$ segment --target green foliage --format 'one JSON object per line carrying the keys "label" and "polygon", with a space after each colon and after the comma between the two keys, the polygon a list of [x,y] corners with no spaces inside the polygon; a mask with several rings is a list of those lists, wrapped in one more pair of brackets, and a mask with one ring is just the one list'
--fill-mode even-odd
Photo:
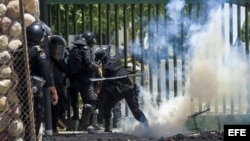
{"label": "green foliage", "polygon": [[[140,9],[142,5],[138,4],[126,5],[122,4],[116,5],[102,4],[84,5],[86,4],[77,5],[71,4],[65,5],[59,4],[61,5],[52,5],[51,13],[51,26],[54,33],[61,34],[63,35],[67,33],[67,29],[69,34],[75,34],[83,32],[85,29],[90,31],[92,27],[95,32],[103,31],[101,32],[106,33],[108,28],[110,33],[115,31],[117,23],[120,30],[124,26],[131,30],[131,25],[133,20],[135,26],[135,30],[138,31],[140,28],[140,22],[143,21],[143,26],[147,26],[149,18],[149,13],[152,22],[154,22],[157,16],[163,19],[164,15],[164,5],[159,6],[158,15],[155,14],[157,9],[155,5],[143,5],[142,16],[140,18]],[[134,19],[132,19],[132,14],[134,14]],[[124,22],[125,18],[127,20]],[[67,24],[69,25],[67,28]],[[131,12],[134,11],[134,13]],[[117,6],[117,11],[116,9]]]}

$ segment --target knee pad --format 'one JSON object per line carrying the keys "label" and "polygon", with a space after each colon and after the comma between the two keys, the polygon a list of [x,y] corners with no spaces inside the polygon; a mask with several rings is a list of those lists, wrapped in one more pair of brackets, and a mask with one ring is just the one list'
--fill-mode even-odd
{"label": "knee pad", "polygon": [[134,89],[137,96],[139,96],[140,90],[139,86],[136,84],[134,84]]}
{"label": "knee pad", "polygon": [[94,107],[90,104],[84,104],[84,110],[88,110],[92,111]]}

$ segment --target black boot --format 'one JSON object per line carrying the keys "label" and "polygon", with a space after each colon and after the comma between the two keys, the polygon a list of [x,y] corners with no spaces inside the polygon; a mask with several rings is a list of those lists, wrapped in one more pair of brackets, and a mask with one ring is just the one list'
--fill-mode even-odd
{"label": "black boot", "polygon": [[101,127],[98,125],[97,120],[97,112],[98,111],[94,110],[91,115],[90,121],[90,125],[91,125],[97,130],[101,130]]}
{"label": "black boot", "polygon": [[57,127],[57,123],[59,119],[56,112],[58,111],[52,111],[52,127],[53,133],[58,133]]}
{"label": "black boot", "polygon": [[91,105],[87,104],[85,104],[82,112],[82,116],[79,122],[79,126],[78,129],[79,131],[83,130],[87,131],[87,129],[89,125],[90,118],[93,110]]}
{"label": "black boot", "polygon": [[112,132],[110,126],[110,119],[105,119],[105,128],[104,132]]}
{"label": "black boot", "polygon": [[78,109],[73,109],[73,116],[70,118],[73,120],[79,120],[79,113]]}
{"label": "black boot", "polygon": [[79,120],[79,109],[77,104],[72,104],[73,106],[72,105],[73,111],[73,116],[70,118],[73,120]]}

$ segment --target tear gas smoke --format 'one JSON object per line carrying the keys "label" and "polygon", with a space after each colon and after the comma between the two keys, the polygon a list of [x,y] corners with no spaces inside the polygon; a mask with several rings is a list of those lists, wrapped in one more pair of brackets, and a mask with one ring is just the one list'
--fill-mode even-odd
{"label": "tear gas smoke", "polygon": [[[229,17],[228,12],[217,5],[209,11],[206,23],[199,24],[185,18],[184,23],[189,23],[188,32],[184,45],[188,47],[189,52],[185,55],[190,56],[188,66],[190,69],[188,74],[183,74],[188,78],[185,85],[185,95],[176,97],[169,100],[163,100],[159,108],[152,104],[152,95],[142,87],[141,90],[141,94],[144,99],[144,103],[142,111],[144,112],[149,121],[150,129],[145,129],[140,126],[138,121],[129,119],[122,120],[122,126],[119,130],[129,133],[141,136],[156,137],[169,136],[181,133],[189,133],[185,126],[188,116],[193,114],[193,112],[197,112],[198,107],[198,103],[202,103],[204,107],[209,101],[213,114],[214,108],[214,100],[220,101],[222,96],[233,97],[239,94],[242,98],[242,106],[245,110],[247,102],[246,100],[247,90],[246,88],[247,84],[247,66],[243,56],[239,56],[239,50],[233,48],[243,48],[240,46],[229,46],[229,40],[224,36],[229,36],[229,31],[222,34],[222,22],[226,25],[230,22],[228,20],[222,21],[222,17]],[[165,6],[168,8],[171,19],[175,22],[179,22],[181,10],[184,8],[185,4],[184,0],[172,0]],[[170,37],[177,33],[176,31],[180,32],[179,28],[179,24],[175,24],[171,23],[172,26],[166,26],[172,29],[168,29],[165,31],[170,31],[169,36],[161,36],[161,38],[154,39],[153,43],[154,47],[159,45],[162,49],[162,43],[168,44]],[[192,106],[191,97],[195,101],[193,101],[197,106],[195,107]],[[134,55],[141,55],[137,52],[133,52]],[[149,56],[154,56],[154,54],[150,54]],[[169,47],[168,45],[163,47]],[[148,60],[142,60],[146,62]]]}

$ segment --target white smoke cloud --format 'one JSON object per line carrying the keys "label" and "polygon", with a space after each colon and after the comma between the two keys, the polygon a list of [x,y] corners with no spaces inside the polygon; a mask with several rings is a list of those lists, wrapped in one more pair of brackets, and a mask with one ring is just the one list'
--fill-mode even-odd
{"label": "white smoke cloud", "polygon": [[183,8],[185,5],[185,1],[183,0],[170,0],[169,4],[166,5],[166,9],[170,12],[169,13],[170,18],[176,22],[179,22],[182,17],[181,18],[180,12]]}
{"label": "white smoke cloud", "polygon": [[[146,137],[154,137],[159,138],[174,135],[180,133],[184,134],[189,132],[186,128],[185,123],[190,115],[197,111],[199,103],[207,104],[209,101],[213,113],[214,106],[212,102],[216,100],[220,101],[222,96],[235,97],[239,98],[239,94],[243,101],[241,105],[244,112],[247,105],[247,88],[246,90],[247,82],[246,76],[248,76],[247,65],[242,56],[239,55],[239,51],[233,49],[228,52],[229,48],[234,48],[229,46],[229,41],[225,40],[225,36],[222,33],[222,18],[223,14],[227,15],[218,5],[209,11],[207,22],[200,24],[194,23],[189,27],[188,36],[185,43],[189,46],[189,52],[192,58],[189,64],[191,68],[189,74],[183,74],[188,76],[185,87],[185,96],[179,96],[166,101],[163,100],[159,108],[151,104],[153,99],[152,95],[143,87],[141,93],[144,99],[143,111],[148,119],[150,125],[150,129],[145,129],[139,125],[139,122],[135,120],[127,119],[122,120],[122,127],[118,130],[124,132]],[[178,13],[182,10],[185,4],[184,0],[172,0],[166,7],[169,9],[171,19],[178,22],[180,18]],[[160,41],[154,41],[153,45],[157,46],[157,43],[162,43],[169,40],[169,37],[165,37],[165,41],[161,35]],[[170,29],[166,31],[173,31],[173,26],[168,26]],[[195,100],[191,103],[191,98]],[[237,46],[236,48],[241,48],[241,46]],[[192,21],[188,22],[192,24]],[[176,27],[177,30],[180,27]],[[132,53],[138,53],[137,51]],[[235,101],[236,104],[239,101]],[[195,107],[192,105],[198,105]]]}
{"label": "white smoke cloud", "polygon": [[[222,12],[222,8],[218,7],[209,12],[209,16],[210,18],[205,26],[200,27],[199,32],[194,32],[198,30],[190,31],[192,34],[190,38],[189,43],[192,48],[192,53],[193,55],[191,65],[191,71],[188,83],[186,88],[187,94],[196,99],[200,102],[210,102],[217,99],[221,96],[233,97],[234,95],[241,94],[242,97],[246,97],[247,91],[246,87],[247,83],[245,77],[248,76],[247,71],[247,64],[245,60],[240,56],[242,47],[240,46],[229,46],[229,41],[225,40],[224,36],[222,32],[222,14],[224,17],[224,14],[228,16],[229,14]],[[242,106],[246,108],[246,104]],[[226,21],[225,24],[230,21]],[[226,36],[230,36],[227,33]]]}
{"label": "white smoke cloud", "polygon": [[[141,125],[134,119],[130,118],[126,118],[122,120],[121,125],[122,126],[118,131],[126,132],[127,133],[134,134],[138,136],[147,137],[151,137],[158,138],[164,136],[169,136],[173,135],[177,133],[186,133],[190,132],[184,126],[191,107],[190,100],[190,98],[186,96],[181,96],[174,99],[170,100],[166,102],[163,102],[159,108],[154,106],[150,104],[145,104],[142,110],[148,119],[149,121],[150,128],[146,129]],[[150,93],[147,92],[142,90],[142,91],[144,98],[145,103],[151,103],[151,97]]]}

